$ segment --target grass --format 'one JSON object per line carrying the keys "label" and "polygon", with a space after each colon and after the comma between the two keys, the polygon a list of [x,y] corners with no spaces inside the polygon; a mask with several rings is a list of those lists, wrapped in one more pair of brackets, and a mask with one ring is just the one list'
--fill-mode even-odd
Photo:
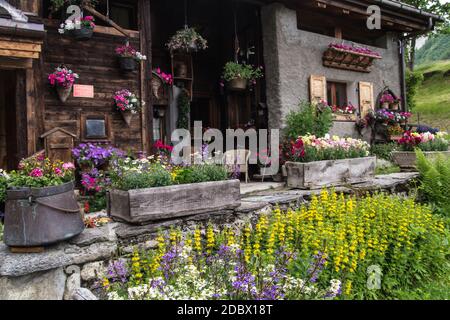
{"label": "grass", "polygon": [[393,165],[394,166],[386,167],[377,167],[375,171],[375,174],[378,175],[385,175],[390,174],[397,173],[401,172],[401,170],[399,166]]}
{"label": "grass", "polygon": [[425,74],[434,73],[433,75],[424,81],[418,92],[416,99],[417,105],[413,111],[414,115],[412,120],[413,124],[420,121],[420,124],[426,124],[433,127],[437,127],[445,131],[450,131],[450,75],[444,76],[444,73],[450,71],[450,60],[444,60],[426,64],[419,66],[416,70]]}

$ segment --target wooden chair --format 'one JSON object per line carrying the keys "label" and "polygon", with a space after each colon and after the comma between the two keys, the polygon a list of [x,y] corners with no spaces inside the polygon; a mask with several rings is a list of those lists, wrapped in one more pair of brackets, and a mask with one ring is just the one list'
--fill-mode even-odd
{"label": "wooden chair", "polygon": [[224,153],[222,160],[222,164],[226,167],[229,172],[234,172],[237,166],[239,165],[240,171],[241,173],[245,173],[245,180],[247,184],[249,180],[249,159],[251,155],[251,151],[244,149],[238,149],[236,150],[230,150]]}

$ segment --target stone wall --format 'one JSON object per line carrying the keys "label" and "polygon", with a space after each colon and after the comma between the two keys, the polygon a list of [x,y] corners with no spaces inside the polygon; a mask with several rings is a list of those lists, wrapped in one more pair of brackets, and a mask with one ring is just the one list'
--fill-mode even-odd
{"label": "stone wall", "polygon": [[[87,229],[80,235],[67,242],[46,248],[43,253],[20,254],[13,254],[4,244],[0,242],[0,300],[92,300],[97,298],[92,292],[100,278],[104,274],[109,262],[120,259],[130,259],[131,255],[136,248],[147,250],[155,249],[157,245],[155,239],[159,231],[170,230],[171,226],[179,228],[184,232],[190,232],[199,226],[205,226],[209,223],[217,230],[227,226],[233,229],[237,235],[250,222],[253,226],[261,214],[270,213],[275,206],[279,206],[283,211],[287,208],[297,208],[311,200],[312,194],[319,194],[321,190],[272,190],[262,191],[252,195],[248,195],[242,199],[240,207],[234,210],[225,210],[201,214],[139,226],[116,222],[94,229]],[[376,192],[383,191],[391,193],[404,193],[409,191],[411,181],[417,177],[418,173],[399,173],[382,176],[378,176],[364,183],[342,187],[336,187],[335,191],[347,194],[364,195],[368,192]]]}
{"label": "stone wall", "polygon": [[[338,40],[332,37],[297,29],[297,13],[281,4],[275,3],[263,7],[262,11],[264,54],[266,69],[267,93],[267,100],[269,112],[269,128],[282,128],[287,114],[297,106],[300,100],[310,101],[309,80],[311,75],[319,75],[324,76],[331,81],[346,82],[348,101],[357,107],[359,103],[358,82],[363,81],[373,83],[375,99],[380,91],[387,85],[397,94],[400,95],[400,78],[398,45],[394,34],[386,33],[387,49],[382,48],[365,46],[380,53],[383,58],[375,62],[371,73],[363,73],[324,67],[322,63],[322,57],[329,44]],[[331,133],[357,137],[357,133],[352,122],[337,122]]]}

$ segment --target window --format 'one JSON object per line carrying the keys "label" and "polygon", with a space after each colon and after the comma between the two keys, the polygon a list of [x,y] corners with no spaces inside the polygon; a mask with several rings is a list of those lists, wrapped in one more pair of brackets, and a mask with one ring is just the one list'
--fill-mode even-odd
{"label": "window", "polygon": [[81,114],[81,137],[83,141],[88,141],[92,142],[96,141],[101,142],[106,142],[110,140],[110,119],[108,115],[89,115]]}
{"label": "window", "polygon": [[347,85],[346,83],[334,82],[327,82],[327,91],[328,103],[333,106],[345,106],[348,104],[347,97]]}

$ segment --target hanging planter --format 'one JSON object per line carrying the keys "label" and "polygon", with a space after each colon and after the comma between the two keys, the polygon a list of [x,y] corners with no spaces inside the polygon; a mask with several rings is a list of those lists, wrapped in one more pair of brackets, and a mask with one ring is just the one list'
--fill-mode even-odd
{"label": "hanging planter", "polygon": [[254,67],[250,65],[233,62],[229,62],[224,66],[223,79],[227,82],[227,86],[229,90],[236,90],[240,91],[248,89],[247,88],[250,81],[250,85],[255,85],[257,79],[263,77],[262,67]]}
{"label": "hanging planter", "polygon": [[125,72],[132,72],[136,70],[137,62],[140,62],[145,60],[148,58],[144,55],[143,55],[130,45],[126,44],[127,45],[121,46],[116,48],[115,51],[119,58],[119,61],[120,69]]}
{"label": "hanging planter", "polygon": [[141,106],[138,99],[136,95],[126,89],[115,92],[114,98],[115,104],[118,111],[120,111],[123,118],[128,127],[130,127],[133,118],[135,114],[136,114],[141,110]]}
{"label": "hanging planter", "polygon": [[172,52],[180,52],[189,53],[196,52],[200,50],[204,50],[208,48],[207,41],[193,28],[189,28],[186,26],[185,28],[178,31],[176,33],[169,41],[166,45],[168,49]]}
{"label": "hanging planter", "polygon": [[63,65],[56,68],[54,72],[48,75],[48,78],[50,85],[56,88],[56,91],[61,102],[65,103],[70,96],[72,91],[73,85],[79,77],[79,75],[74,72]]}
{"label": "hanging planter", "polygon": [[86,16],[75,22],[68,20],[67,19],[65,23],[61,24],[61,28],[59,30],[59,34],[64,34],[67,32],[71,34],[76,40],[81,41],[88,40],[92,38],[95,25],[94,21],[95,21],[93,16]]}
{"label": "hanging planter", "polygon": [[239,78],[235,78],[228,82],[228,87],[230,90],[234,90],[238,91],[247,89],[248,81],[247,79]]}
{"label": "hanging planter", "polygon": [[67,87],[56,87],[56,90],[60,101],[64,103],[67,101],[70,96],[72,92],[73,85],[71,85]]}

